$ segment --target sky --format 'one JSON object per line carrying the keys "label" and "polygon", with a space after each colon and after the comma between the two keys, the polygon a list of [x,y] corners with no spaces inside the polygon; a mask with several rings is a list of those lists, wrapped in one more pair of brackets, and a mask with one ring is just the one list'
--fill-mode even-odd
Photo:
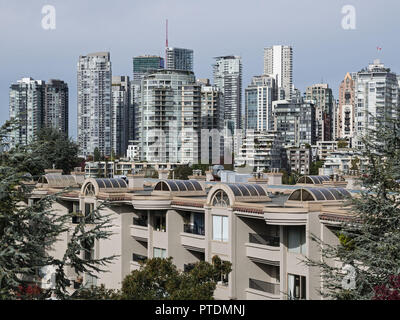
{"label": "sky", "polygon": [[[9,86],[23,77],[31,77],[38,80],[61,79],[69,84],[69,134],[75,139],[77,134],[77,63],[79,56],[94,52],[107,51],[111,52],[112,74],[132,76],[132,57],[143,54],[154,54],[164,56],[165,38],[165,22],[168,18],[169,46],[194,49],[194,71],[197,78],[212,78],[212,65],[215,57],[223,55],[238,55],[242,57],[243,71],[243,89],[249,84],[252,76],[263,74],[263,48],[275,45],[291,45],[293,49],[293,78],[295,87],[304,92],[307,86],[320,82],[328,83],[337,98],[338,88],[346,73],[359,71],[378,58],[394,72],[400,73],[400,67],[398,35],[400,30],[400,1],[395,0],[186,0],[45,0],[0,0],[0,124],[8,119]],[[52,31],[42,28],[42,7],[46,5],[53,5],[56,11],[56,27]],[[346,15],[342,13],[342,8],[349,4],[355,8],[355,29],[343,29],[342,21]]]}

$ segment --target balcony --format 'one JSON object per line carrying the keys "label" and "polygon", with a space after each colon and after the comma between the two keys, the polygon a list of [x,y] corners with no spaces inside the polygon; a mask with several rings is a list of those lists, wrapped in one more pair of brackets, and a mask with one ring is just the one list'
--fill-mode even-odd
{"label": "balcony", "polygon": [[139,218],[133,218],[133,225],[138,226],[147,227],[148,225],[147,219]]}
{"label": "balcony", "polygon": [[255,244],[266,245],[264,246],[279,247],[280,245],[280,238],[276,236],[272,236],[263,234],[258,234],[252,233],[250,234],[249,235],[249,242]]}
{"label": "balcony", "polygon": [[268,235],[258,234],[249,234],[249,243],[245,243],[247,257],[254,262],[262,263],[271,265],[280,266],[280,242],[279,237],[273,237]]}
{"label": "balcony", "polygon": [[246,291],[247,295],[247,299],[256,300],[279,300],[280,298],[280,284],[278,283],[272,283],[259,280],[251,279],[250,277],[249,282],[249,287]]}
{"label": "balcony", "polygon": [[204,226],[199,226],[191,224],[184,224],[184,233],[188,233],[193,234],[200,235],[204,236],[205,234]]}
{"label": "balcony", "polygon": [[181,233],[181,242],[182,246],[189,250],[201,252],[205,252],[205,245],[206,247],[205,238],[204,226],[199,227],[192,225],[188,224],[184,224],[184,232]]}
{"label": "balcony", "polygon": [[142,262],[143,262],[148,258],[145,256],[136,254],[132,254],[132,259],[130,269],[131,272],[135,270],[139,270]]}
{"label": "balcony", "polygon": [[147,226],[135,225],[131,225],[130,228],[131,236],[137,240],[140,241],[148,241],[148,228]]}

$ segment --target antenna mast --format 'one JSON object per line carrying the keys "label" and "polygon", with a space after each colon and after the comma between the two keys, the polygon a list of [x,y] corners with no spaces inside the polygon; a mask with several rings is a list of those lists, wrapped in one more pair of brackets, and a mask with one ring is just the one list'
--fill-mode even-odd
{"label": "antenna mast", "polygon": [[163,68],[167,69],[168,68],[167,65],[167,49],[169,45],[168,44],[168,19],[166,19],[166,40],[165,47],[166,45],[165,50],[165,63],[164,61],[165,67]]}
{"label": "antenna mast", "polygon": [[168,19],[166,19],[166,47],[168,47]]}

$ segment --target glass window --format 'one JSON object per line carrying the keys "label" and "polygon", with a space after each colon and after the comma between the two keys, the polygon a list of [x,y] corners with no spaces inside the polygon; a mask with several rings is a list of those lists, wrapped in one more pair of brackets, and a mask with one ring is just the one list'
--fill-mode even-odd
{"label": "glass window", "polygon": [[156,258],[164,258],[162,259],[166,258],[166,249],[163,249],[155,247],[153,249],[153,257]]}
{"label": "glass window", "polygon": [[228,233],[228,217],[224,216],[221,216],[213,215],[213,220],[212,218],[213,224],[213,240],[227,242],[229,234]]}
{"label": "glass window", "polygon": [[306,299],[306,277],[297,275],[289,274],[288,275],[288,296],[289,300],[299,300]]}
{"label": "glass window", "polygon": [[306,254],[306,243],[305,230],[305,226],[290,226],[292,227],[288,227],[287,236],[288,234],[288,251],[292,253],[305,254]]}

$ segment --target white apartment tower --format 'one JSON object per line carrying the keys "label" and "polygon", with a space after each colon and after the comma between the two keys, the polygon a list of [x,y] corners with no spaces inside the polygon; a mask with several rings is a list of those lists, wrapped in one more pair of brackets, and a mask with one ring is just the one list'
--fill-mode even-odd
{"label": "white apartment tower", "polygon": [[357,73],[357,77],[355,85],[356,96],[355,113],[355,130],[354,147],[361,149],[364,145],[362,140],[368,133],[369,129],[377,129],[377,120],[383,121],[386,119],[394,118],[397,114],[399,87],[396,74],[391,72],[379,60],[375,60],[372,64],[369,64],[368,68],[364,69]]}
{"label": "white apartment tower", "polygon": [[293,91],[293,50],[291,46],[275,45],[271,47],[264,48],[264,74],[272,76],[276,79],[277,83],[277,87],[284,90],[285,94],[285,99],[290,99],[292,95]]}
{"label": "white apartment tower", "polygon": [[80,149],[80,155],[85,157],[92,154],[97,147],[103,156],[110,156],[112,149],[112,103],[111,92],[112,76],[110,56],[110,52],[98,52],[79,57],[78,68],[78,142]]}
{"label": "white apartment tower", "polygon": [[12,147],[18,144],[26,145],[30,143],[35,137],[37,133],[42,127],[43,121],[44,89],[44,81],[40,80],[35,80],[31,78],[23,78],[10,86],[9,99],[9,114],[10,120],[20,120],[20,127],[14,130],[10,134],[10,146]]}
{"label": "white apartment tower", "polygon": [[225,122],[231,122],[232,126],[237,129],[241,129],[242,112],[241,108],[242,94],[242,64],[241,57],[237,56],[223,56],[219,57],[216,57],[216,62],[213,66],[213,71],[214,83],[221,91],[224,97],[224,118]]}
{"label": "white apartment tower", "polygon": [[[197,83],[193,72],[190,71],[161,69],[145,75],[142,80],[140,95],[137,99],[138,105],[136,116],[136,138],[140,152],[140,159],[144,161],[153,162],[182,162],[182,131],[186,126],[196,128],[200,118],[199,112],[201,107],[200,98],[200,90],[192,86]],[[193,140],[189,136],[187,143],[190,145]]]}

